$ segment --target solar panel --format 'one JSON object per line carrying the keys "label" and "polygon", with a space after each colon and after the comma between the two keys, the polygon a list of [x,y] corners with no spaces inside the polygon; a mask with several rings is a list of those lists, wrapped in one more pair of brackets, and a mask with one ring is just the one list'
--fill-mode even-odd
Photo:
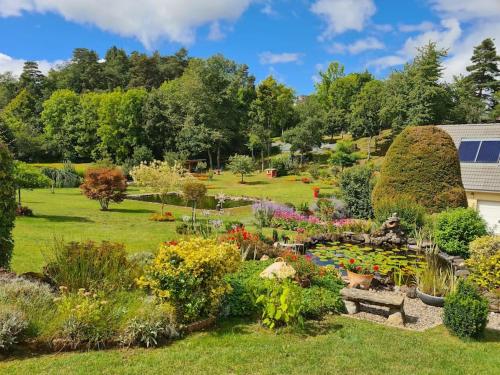
{"label": "solar panel", "polygon": [[477,151],[481,142],[482,141],[462,141],[460,144],[459,149],[459,153],[460,161],[463,162],[475,162]]}
{"label": "solar panel", "polygon": [[490,141],[482,141],[481,146],[477,155],[476,162],[479,163],[498,163],[500,156],[500,140],[492,140]]}

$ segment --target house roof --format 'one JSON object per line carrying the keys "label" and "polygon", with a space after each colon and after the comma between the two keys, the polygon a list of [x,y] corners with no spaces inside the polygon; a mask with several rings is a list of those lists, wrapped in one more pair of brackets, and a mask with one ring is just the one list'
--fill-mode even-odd
{"label": "house roof", "polygon": [[[461,163],[461,170],[462,180],[465,190],[472,191],[500,192],[500,163]],[[450,135],[454,142],[457,150],[462,139],[500,139],[500,123],[492,124],[474,124],[452,125],[440,125],[438,127],[444,130]]]}

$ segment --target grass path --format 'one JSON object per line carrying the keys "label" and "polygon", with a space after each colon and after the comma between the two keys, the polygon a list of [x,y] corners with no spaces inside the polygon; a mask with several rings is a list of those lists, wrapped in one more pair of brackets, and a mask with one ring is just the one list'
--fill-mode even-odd
{"label": "grass path", "polygon": [[0,373],[5,374],[154,374],[355,374],[465,374],[496,374],[500,366],[500,338],[498,333],[488,332],[485,342],[475,342],[465,343],[450,335],[441,327],[422,333],[416,333],[349,318],[334,316],[321,323],[311,322],[305,334],[289,333],[275,334],[254,324],[227,322],[216,330],[204,333],[198,333],[160,349],[130,349],[44,355],[7,360],[0,363]]}

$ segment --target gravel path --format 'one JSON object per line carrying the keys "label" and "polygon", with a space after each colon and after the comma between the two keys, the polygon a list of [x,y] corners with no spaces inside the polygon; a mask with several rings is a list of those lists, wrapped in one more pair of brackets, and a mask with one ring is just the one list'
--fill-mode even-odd
{"label": "gravel path", "polygon": [[[406,316],[406,321],[405,328],[410,330],[423,331],[442,324],[442,319],[443,309],[439,307],[435,307],[424,304],[419,298],[411,298],[405,297],[404,309]],[[387,308],[370,305],[361,304],[360,312],[348,316],[360,319],[373,321],[386,324],[386,320],[389,314],[389,309]],[[490,313],[489,317],[488,328],[500,330],[500,314],[496,313]],[[376,290],[377,293],[388,295],[393,295],[398,292],[386,291],[382,291]],[[397,294],[403,295],[401,292]]]}

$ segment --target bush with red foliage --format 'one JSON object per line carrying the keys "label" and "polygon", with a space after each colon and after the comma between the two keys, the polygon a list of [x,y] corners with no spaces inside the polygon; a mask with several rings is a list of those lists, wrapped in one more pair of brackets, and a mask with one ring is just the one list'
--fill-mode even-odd
{"label": "bush with red foliage", "polygon": [[118,203],[122,202],[126,196],[125,192],[127,188],[126,179],[121,170],[114,168],[96,168],[87,170],[83,183],[80,187],[84,195],[86,195],[89,199],[98,200],[103,211],[107,210],[111,201]]}

